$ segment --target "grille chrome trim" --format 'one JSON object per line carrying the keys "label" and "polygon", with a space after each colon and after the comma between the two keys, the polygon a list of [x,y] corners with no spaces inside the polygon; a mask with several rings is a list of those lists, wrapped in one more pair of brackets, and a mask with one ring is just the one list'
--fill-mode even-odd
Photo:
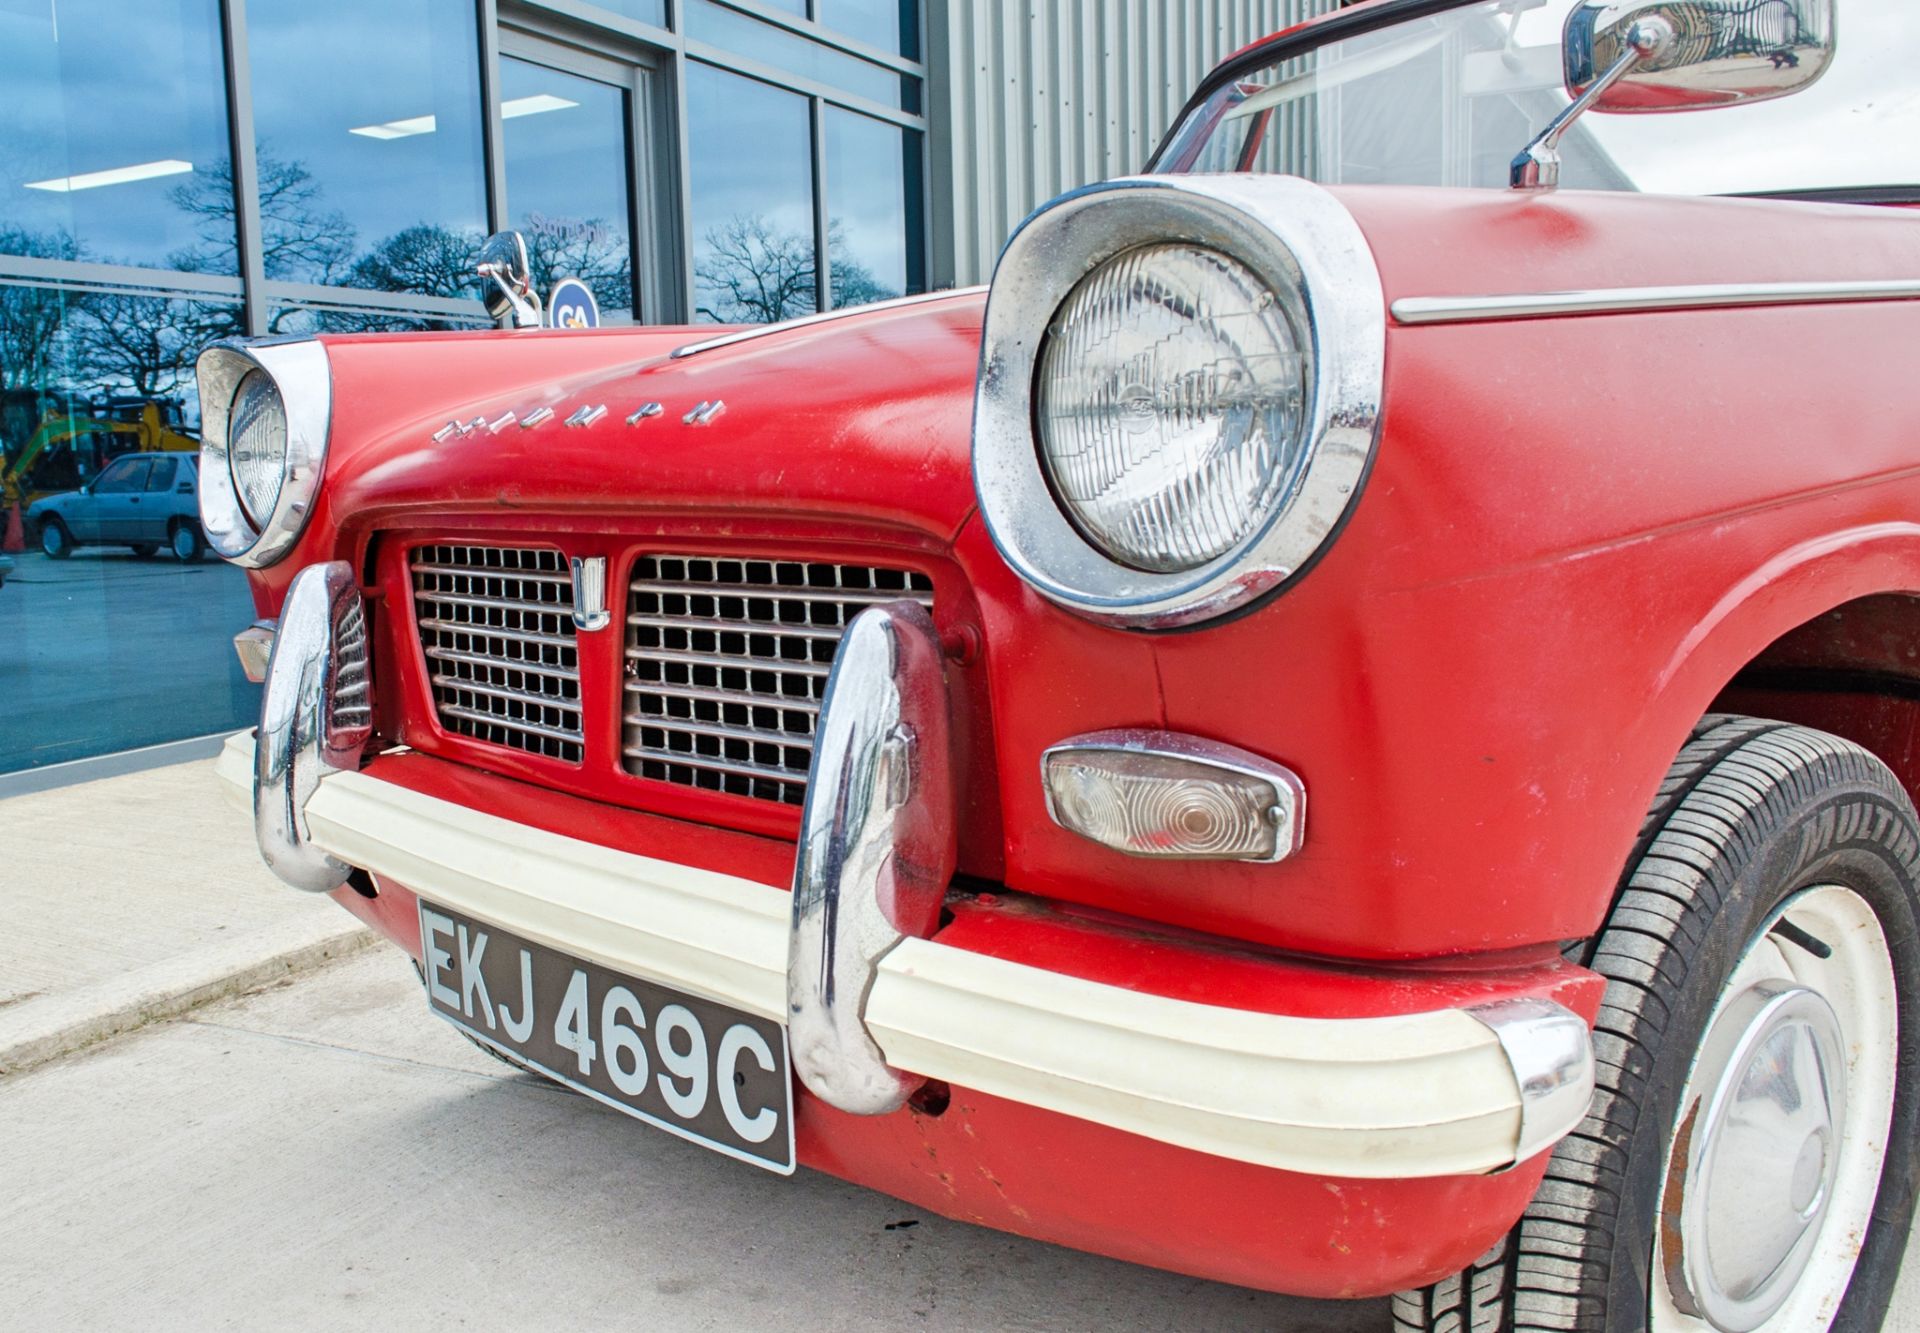
{"label": "grille chrome trim", "polygon": [[[564,648],[573,648],[576,642],[571,635],[549,635],[495,628],[487,631],[486,637],[502,639],[517,643]],[[469,622],[451,621],[435,618],[419,618],[416,623],[423,628],[433,628],[455,633],[474,633],[479,627]]]}
{"label": "grille chrome trim", "polygon": [[628,615],[627,625],[667,629],[691,629],[750,635],[763,635],[774,633],[783,636],[839,641],[842,631],[836,628],[796,624],[771,626],[767,623],[747,620],[703,619],[699,617]]}
{"label": "grille chrome trim", "polygon": [[[479,572],[475,568],[448,564],[415,561],[410,567],[413,573],[430,573],[472,576]],[[524,582],[551,583],[561,585],[570,585],[570,573],[547,573],[536,570],[515,571],[515,576]]]}
{"label": "grille chrome trim", "polygon": [[571,576],[562,553],[554,549],[434,543],[413,550],[409,563],[417,630],[425,656],[439,667],[427,673],[440,725],[458,735],[576,764],[583,758],[583,717]]}
{"label": "grille chrome trim", "polygon": [[[689,686],[676,687],[676,697],[723,703],[742,704],[750,708],[760,707],[798,710],[818,714],[822,705],[815,699],[761,694],[748,691],[731,691]],[[623,687],[628,694],[646,693],[647,687],[638,682],[630,681]]]}
{"label": "grille chrome trim", "polygon": [[462,690],[504,700],[515,700],[565,712],[580,713],[580,705],[577,697],[569,702],[556,702],[553,696],[505,685],[479,682],[435,673],[432,677],[433,684],[457,691]]}
{"label": "grille chrome trim", "polygon": [[829,663],[688,652],[663,649],[629,649],[625,655],[630,662],[654,661],[743,670],[751,672],[777,672],[823,679],[831,672]]}
{"label": "grille chrome trim", "polygon": [[853,617],[870,606],[907,601],[931,610],[934,589],[926,574],[892,568],[823,562],[663,554],[643,556],[633,570],[627,601],[622,756],[628,774],[682,786],[798,806],[804,801],[820,704],[840,641]]}
{"label": "grille chrome trim", "polygon": [[650,749],[646,747],[632,746],[623,748],[623,754],[632,759],[653,760],[671,764],[688,766],[751,779],[783,783],[791,781],[791,774],[786,769],[748,763],[713,760],[702,756]]}
{"label": "grille chrome trim", "polygon": [[[931,590],[916,588],[899,592],[852,589],[784,588],[777,585],[745,584],[650,583],[650,590],[658,593],[754,600],[872,605],[901,600],[917,601],[924,607],[932,607]],[[901,573],[887,569],[887,573]]]}
{"label": "grille chrome trim", "polygon": [[[445,704],[440,706],[443,714],[482,724],[490,725],[499,721],[496,714],[455,704]],[[525,722],[514,723],[516,729],[537,736],[545,737],[558,742],[569,742],[577,744],[579,733],[546,727],[540,724]]]}

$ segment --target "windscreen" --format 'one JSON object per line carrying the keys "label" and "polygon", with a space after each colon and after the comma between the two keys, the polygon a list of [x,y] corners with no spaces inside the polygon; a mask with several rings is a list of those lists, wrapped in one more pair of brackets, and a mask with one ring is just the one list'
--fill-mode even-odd
{"label": "windscreen", "polygon": [[[1312,48],[1221,86],[1184,119],[1155,160],[1160,172],[1256,171],[1299,175],[1325,184],[1372,183],[1506,188],[1511,160],[1565,105],[1561,36],[1576,0],[1487,0],[1438,15],[1402,21]],[[1839,0],[1836,56],[1823,76],[1802,91],[1771,101],[1687,113],[1584,116],[1563,141],[1562,187],[1686,194],[1778,193],[1920,185],[1920,5],[1906,0]],[[1771,5],[1789,13],[1782,0],[1752,0],[1757,11]]]}

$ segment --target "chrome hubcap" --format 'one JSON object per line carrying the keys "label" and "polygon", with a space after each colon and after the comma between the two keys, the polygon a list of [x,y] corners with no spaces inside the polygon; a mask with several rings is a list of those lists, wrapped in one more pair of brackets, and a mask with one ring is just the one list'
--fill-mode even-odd
{"label": "chrome hubcap", "polygon": [[1731,1333],[1757,1329],[1783,1304],[1804,1271],[1829,1200],[1840,1157],[1834,1150],[1837,1124],[1845,1117],[1846,1077],[1840,1022],[1825,999],[1806,987],[1762,980],[1728,999],[1710,1031],[1695,1070],[1696,1085],[1708,1088],[1685,1147],[1676,1146],[1685,1300],[1680,1307]]}
{"label": "chrome hubcap", "polygon": [[1653,1255],[1656,1273],[1649,1322],[1655,1333],[1707,1330],[1717,1333],[1797,1333],[1829,1327],[1844,1297],[1870,1221],[1889,1130],[1895,1081],[1896,1000],[1890,952],[1877,918],[1862,898],[1842,886],[1824,886],[1798,892],[1777,910],[1742,955],[1717,1002],[1682,1093],[1668,1154]]}

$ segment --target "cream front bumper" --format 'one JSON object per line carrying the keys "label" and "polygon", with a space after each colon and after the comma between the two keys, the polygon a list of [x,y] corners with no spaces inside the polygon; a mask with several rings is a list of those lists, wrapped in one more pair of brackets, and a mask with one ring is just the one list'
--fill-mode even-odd
{"label": "cream front bumper", "polygon": [[[1585,1023],[1570,1011],[1540,999],[1381,1018],[1313,1019],[1243,1011],[1140,993],[909,937],[879,955],[859,1018],[889,1067],[1246,1163],[1335,1177],[1398,1179],[1501,1170],[1546,1149],[1579,1122],[1592,1093],[1594,1061]],[[748,880],[623,852],[533,828],[350,771],[325,773],[304,803],[305,834],[315,849],[458,911],[611,968],[685,990],[783,1023],[790,1021],[788,974],[793,915],[789,893]],[[252,810],[256,755],[250,735],[231,737],[218,766],[233,798]]]}

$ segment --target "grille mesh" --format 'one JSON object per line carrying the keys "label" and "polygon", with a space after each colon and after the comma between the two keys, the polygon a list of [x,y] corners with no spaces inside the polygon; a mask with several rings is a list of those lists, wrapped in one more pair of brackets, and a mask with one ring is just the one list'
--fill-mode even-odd
{"label": "grille mesh", "polygon": [[628,601],[623,756],[629,774],[701,789],[799,805],[803,801],[818,713],[833,658],[848,622],[867,606],[905,599],[932,608],[932,582],[920,573],[864,566],[660,555],[636,563]]}
{"label": "grille mesh", "polygon": [[582,755],[582,720],[571,584],[564,557],[557,550],[433,544],[412,551],[411,572],[417,622],[440,722],[448,731],[568,762],[579,762]]}

